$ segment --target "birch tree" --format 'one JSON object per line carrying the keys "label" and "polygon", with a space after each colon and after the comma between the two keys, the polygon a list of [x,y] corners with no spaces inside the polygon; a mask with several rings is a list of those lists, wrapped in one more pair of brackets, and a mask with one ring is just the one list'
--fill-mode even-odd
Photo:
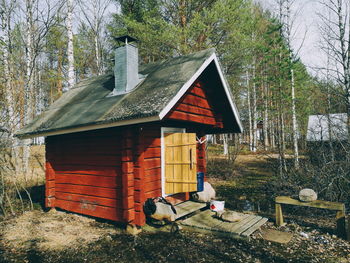
{"label": "birch tree", "polygon": [[66,23],[68,40],[67,47],[68,67],[68,89],[72,88],[74,86],[76,79],[75,74],[74,59],[74,55],[73,34],[73,0],[67,0],[67,14]]}
{"label": "birch tree", "polygon": [[[343,105],[345,105],[347,116],[348,114],[347,123],[347,130],[350,131],[350,17],[349,13],[350,11],[350,2],[347,0],[330,0],[321,2],[329,15],[318,14],[322,20],[321,31],[323,39],[322,49],[326,52],[328,60],[328,66],[326,67],[328,79],[332,79],[341,87],[340,91],[334,90],[331,92],[336,93],[337,96],[342,98]],[[350,143],[350,132],[348,140]]]}
{"label": "birch tree", "polygon": [[279,12],[280,21],[282,24],[282,34],[284,35],[288,50],[289,50],[289,70],[290,78],[291,100],[292,126],[293,147],[294,153],[294,164],[295,168],[299,168],[299,158],[298,137],[298,131],[296,109],[296,103],[295,86],[296,88],[295,79],[294,65],[295,55],[293,52],[292,43],[292,29],[293,25],[292,14],[291,8],[295,0],[278,0]]}
{"label": "birch tree", "polygon": [[101,75],[104,70],[103,66],[102,43],[102,37],[103,27],[106,21],[105,16],[107,9],[111,2],[111,0],[89,0],[85,1],[79,0],[78,1],[80,7],[80,11],[82,12],[84,20],[81,21],[83,24],[85,20],[93,33],[94,49],[96,65],[96,74]]}

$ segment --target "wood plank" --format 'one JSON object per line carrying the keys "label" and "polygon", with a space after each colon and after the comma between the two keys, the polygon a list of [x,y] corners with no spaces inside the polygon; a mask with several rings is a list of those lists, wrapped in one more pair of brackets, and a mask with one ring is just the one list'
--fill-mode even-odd
{"label": "wood plank", "polygon": [[318,200],[310,202],[302,202],[298,200],[285,196],[277,196],[275,200],[276,203],[283,204],[295,205],[302,206],[317,208],[327,209],[332,210],[340,210],[344,211],[345,209],[345,205],[342,203],[333,202]]}
{"label": "wood plank", "polygon": [[121,197],[121,189],[117,188],[106,188],[90,186],[79,185],[65,184],[56,184],[55,189],[57,191],[61,192],[78,194],[85,195],[95,196],[100,197],[104,197],[114,199],[120,199]]}
{"label": "wood plank", "polygon": [[240,221],[236,223],[233,223],[229,229],[229,232],[234,232],[235,234],[237,230],[241,227],[249,222],[255,218],[255,215],[245,215],[245,217]]}
{"label": "wood plank", "polygon": [[116,221],[123,222],[122,214],[122,210],[120,209],[114,208],[95,205],[89,204],[85,204],[78,202],[63,200],[55,200],[55,206],[65,210],[78,213],[106,219]]}
{"label": "wood plank", "polygon": [[144,152],[144,158],[152,158],[156,157],[160,158],[161,156],[161,148],[159,147],[155,147],[151,148],[147,148]]}
{"label": "wood plank", "polygon": [[206,99],[201,98],[197,96],[195,96],[191,94],[186,94],[182,101],[180,102],[188,104],[195,106],[196,106],[207,109],[211,109],[211,107]]}
{"label": "wood plank", "polygon": [[144,159],[144,168],[147,169],[151,169],[161,167],[161,162],[160,158],[153,158],[149,159]]}
{"label": "wood plank", "polygon": [[88,175],[68,174],[57,174],[55,179],[56,183],[61,184],[66,184],[87,185],[92,186],[103,187],[114,188],[121,187],[121,177],[110,177],[100,176]]}
{"label": "wood plank", "polygon": [[269,220],[266,218],[261,218],[260,220],[244,232],[240,234],[243,236],[249,236],[257,230]]}
{"label": "wood plank", "polygon": [[203,124],[212,125],[216,125],[216,122],[215,118],[211,117],[204,116],[200,115],[196,115],[191,113],[187,113],[175,110],[173,111],[171,111],[167,117],[169,119],[182,120],[184,121],[195,122]]}
{"label": "wood plank", "polygon": [[204,116],[211,117],[215,118],[215,116],[212,110],[201,108],[197,106],[190,105],[188,104],[180,103],[173,109],[175,110],[187,113],[192,113],[198,115]]}
{"label": "wood plank", "polygon": [[191,201],[188,201],[175,205],[175,208],[177,212],[176,219],[178,219],[192,213],[201,209],[207,206],[206,203],[200,203]]}
{"label": "wood plank", "polygon": [[159,180],[154,181],[150,182],[145,182],[145,180],[142,181],[137,179],[135,181],[135,185],[136,189],[142,189],[147,192],[153,191],[161,188],[161,181]]}
{"label": "wood plank", "polygon": [[186,219],[181,222],[181,224],[210,231],[213,231],[213,233],[223,233],[228,234],[231,236],[238,236],[247,237],[255,231],[264,224],[267,220],[267,218],[261,218],[260,216],[252,215],[246,215],[241,221],[237,222],[226,222],[214,217],[214,213],[209,210],[206,210]]}
{"label": "wood plank", "polygon": [[238,234],[240,234],[247,230],[258,222],[263,218],[259,216],[255,216],[254,218],[245,224],[240,227],[240,228],[235,231]]}
{"label": "wood plank", "polygon": [[206,93],[205,92],[202,87],[195,86],[193,87],[189,90],[190,93],[195,94],[195,95],[206,99],[207,97]]}
{"label": "wood plank", "polygon": [[121,176],[121,166],[100,166],[84,165],[80,164],[76,165],[66,164],[55,164],[54,166],[55,174],[70,174],[93,175],[110,176],[114,177],[115,176]]}
{"label": "wood plank", "polygon": [[91,196],[76,194],[60,192],[56,191],[56,195],[55,196],[57,199],[71,201],[79,202],[84,203],[97,205],[111,207],[117,207],[122,208],[122,203],[121,199],[114,199]]}

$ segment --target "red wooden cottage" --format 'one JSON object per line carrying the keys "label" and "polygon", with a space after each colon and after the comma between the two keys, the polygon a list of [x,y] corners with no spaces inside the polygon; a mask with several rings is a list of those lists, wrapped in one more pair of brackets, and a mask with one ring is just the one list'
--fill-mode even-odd
{"label": "red wooden cottage", "polygon": [[189,199],[189,192],[197,190],[197,172],[206,172],[204,135],[214,133],[241,132],[242,128],[237,111],[214,50],[210,49],[156,63],[144,65],[139,68],[137,47],[126,42],[133,40],[129,37],[124,37],[125,45],[116,49],[114,74],[101,76],[82,81],[66,93],[31,123],[19,132],[18,136],[24,138],[46,136],[46,206],[125,223],[131,223],[142,226],[145,222],[143,203],[149,197],[166,196],[171,202],[178,203]]}

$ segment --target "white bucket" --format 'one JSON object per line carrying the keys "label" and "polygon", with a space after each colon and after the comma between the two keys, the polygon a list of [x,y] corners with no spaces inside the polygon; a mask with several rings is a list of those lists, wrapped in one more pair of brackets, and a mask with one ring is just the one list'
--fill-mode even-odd
{"label": "white bucket", "polygon": [[221,201],[213,200],[210,202],[210,207],[211,211],[216,211],[214,212],[223,211],[225,206],[225,201]]}

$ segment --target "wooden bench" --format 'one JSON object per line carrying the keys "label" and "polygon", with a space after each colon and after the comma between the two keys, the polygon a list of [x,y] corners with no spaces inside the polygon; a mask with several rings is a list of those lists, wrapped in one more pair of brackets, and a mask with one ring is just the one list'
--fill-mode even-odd
{"label": "wooden bench", "polygon": [[350,238],[349,234],[347,234],[346,224],[345,205],[344,203],[331,202],[327,201],[318,200],[309,202],[302,202],[287,196],[279,196],[275,198],[276,226],[280,226],[284,225],[282,210],[282,204],[291,205],[310,207],[324,209],[333,210],[337,211],[336,215],[337,225],[337,235],[342,238],[349,240]]}

